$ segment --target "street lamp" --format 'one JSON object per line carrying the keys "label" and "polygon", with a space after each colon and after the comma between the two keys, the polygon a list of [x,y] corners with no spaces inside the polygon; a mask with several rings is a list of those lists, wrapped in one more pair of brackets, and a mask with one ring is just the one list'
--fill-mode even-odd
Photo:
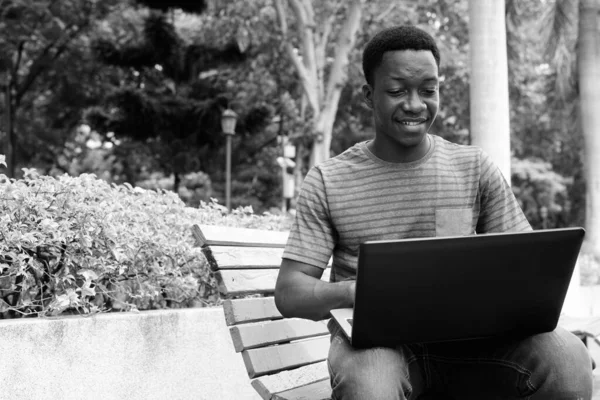
{"label": "street lamp", "polygon": [[232,138],[235,133],[235,129],[237,118],[237,114],[232,110],[228,108],[222,113],[221,120],[221,124],[222,130],[226,137],[226,206],[228,210],[231,210],[231,148]]}

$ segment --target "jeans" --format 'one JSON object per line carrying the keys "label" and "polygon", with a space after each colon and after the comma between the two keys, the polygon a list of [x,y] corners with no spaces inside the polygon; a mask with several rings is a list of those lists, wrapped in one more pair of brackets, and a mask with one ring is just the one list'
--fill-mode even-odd
{"label": "jeans", "polygon": [[365,399],[445,399],[452,400],[475,399],[590,400],[592,395],[592,360],[582,341],[571,333],[559,327],[552,332],[539,334],[522,339],[484,339],[452,342],[402,345],[396,348],[377,348],[362,350],[354,349],[335,324],[329,323],[332,333],[328,361],[334,400]]}

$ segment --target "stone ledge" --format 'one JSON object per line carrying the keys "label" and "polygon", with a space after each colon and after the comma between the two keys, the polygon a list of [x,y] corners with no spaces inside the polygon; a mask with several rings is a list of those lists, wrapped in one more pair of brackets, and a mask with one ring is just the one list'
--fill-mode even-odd
{"label": "stone ledge", "polygon": [[221,307],[210,308],[146,311],[138,313],[109,313],[88,317],[72,316],[43,319],[0,320],[0,399],[82,399],[197,399],[260,399],[251,386],[240,355],[234,352]]}

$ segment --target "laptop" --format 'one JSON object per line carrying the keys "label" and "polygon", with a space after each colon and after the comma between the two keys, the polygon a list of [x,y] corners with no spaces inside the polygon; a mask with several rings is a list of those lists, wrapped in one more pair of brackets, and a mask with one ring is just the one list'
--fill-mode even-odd
{"label": "laptop", "polygon": [[366,348],[380,346],[394,347],[400,344],[437,342],[503,336],[522,336],[551,331],[556,327],[585,232],[583,228],[565,228],[514,233],[506,233],[365,242],[359,248],[355,308],[331,310],[331,314],[355,348]]}

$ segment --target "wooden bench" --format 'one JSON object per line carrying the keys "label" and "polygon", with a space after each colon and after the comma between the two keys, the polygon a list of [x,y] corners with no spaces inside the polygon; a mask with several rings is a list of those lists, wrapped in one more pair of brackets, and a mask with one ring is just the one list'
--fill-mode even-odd
{"label": "wooden bench", "polygon": [[[275,306],[273,294],[283,251],[289,233],[262,230],[208,226],[199,227],[195,225],[192,230],[197,244],[201,247],[217,279],[219,290],[225,300],[223,305],[226,323],[229,327],[235,351],[241,353],[252,385],[263,399],[330,399],[331,389],[326,361],[328,353],[330,337],[325,321],[316,322],[304,319],[283,318]],[[329,281],[329,268],[324,274],[323,279]]]}
{"label": "wooden bench", "polygon": [[[273,295],[279,267],[288,233],[251,229],[193,225],[192,229],[197,245],[201,248],[216,276],[220,292],[225,299],[223,306],[226,323],[229,327],[235,351],[241,353],[252,385],[263,399],[300,399],[311,400],[330,399],[331,390],[326,360],[328,354],[330,337],[325,321],[318,322],[294,318],[283,318],[275,306]],[[559,324],[579,336],[587,344],[590,339],[600,344],[597,338],[600,333],[600,318],[574,318],[562,317]],[[329,267],[321,279],[329,280]]]}

